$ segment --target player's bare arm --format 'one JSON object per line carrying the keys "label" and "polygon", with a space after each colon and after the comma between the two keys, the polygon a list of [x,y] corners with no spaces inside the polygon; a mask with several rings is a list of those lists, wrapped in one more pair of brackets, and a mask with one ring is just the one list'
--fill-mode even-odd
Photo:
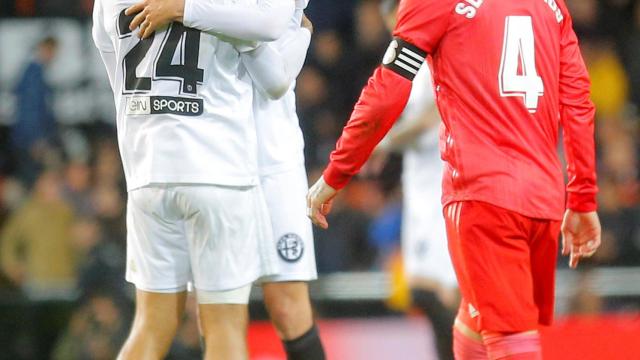
{"label": "player's bare arm", "polygon": [[136,14],[131,24],[131,30],[140,27],[140,37],[145,38],[150,36],[153,32],[174,21],[178,21],[189,27],[206,32],[223,35],[240,40],[253,41],[273,41],[279,38],[285,31],[289,20],[293,14],[295,4],[294,0],[260,0],[255,3],[247,4],[238,3],[230,4],[219,4],[212,1],[188,0],[143,0],[127,9],[126,15],[131,16]]}

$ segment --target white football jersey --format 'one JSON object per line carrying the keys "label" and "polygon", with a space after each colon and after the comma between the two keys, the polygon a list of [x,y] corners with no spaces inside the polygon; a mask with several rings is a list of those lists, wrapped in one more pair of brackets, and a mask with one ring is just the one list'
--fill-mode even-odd
{"label": "white football jersey", "polygon": [[[404,151],[403,162],[403,186],[406,195],[413,194],[405,197],[409,201],[418,201],[428,206],[435,204],[439,209],[440,203],[443,166],[439,149],[439,126],[434,126],[422,134]],[[429,67],[425,65],[420,68],[414,79],[410,97],[401,117],[401,122],[403,118],[412,118],[422,113],[428,108],[434,105],[435,101],[431,73]]]}
{"label": "white football jersey", "polygon": [[252,108],[253,88],[249,77],[233,44],[223,41],[212,35],[174,23],[144,41],[137,38],[138,30],[130,31],[128,27],[133,18],[124,14],[125,9],[138,1],[132,0],[96,0],[94,7],[93,37],[107,68],[114,93],[117,115],[118,140],[129,191],[153,183],[193,183],[238,186],[257,185],[257,140]]}
{"label": "white football jersey", "polygon": [[[446,228],[441,205],[443,163],[439,149],[439,126],[434,126],[422,134],[404,151],[403,174],[402,179],[404,196],[402,234],[402,248],[405,271],[408,276],[435,280],[447,287],[453,288],[457,286],[455,274],[447,249]],[[435,104],[430,68],[423,64],[414,79],[410,98],[402,115],[402,119],[418,117]]]}
{"label": "white football jersey", "polygon": [[[258,163],[261,174],[269,174],[289,169],[304,163],[304,144],[303,135],[299,125],[299,121],[296,111],[295,80],[284,96],[277,100],[272,100],[257,89],[254,90],[254,100],[253,105],[258,137]],[[304,9],[309,1],[303,0],[296,0],[296,9],[288,27],[287,32],[295,32],[299,30]],[[287,38],[287,33],[272,43],[277,47],[283,46],[283,40]]]}

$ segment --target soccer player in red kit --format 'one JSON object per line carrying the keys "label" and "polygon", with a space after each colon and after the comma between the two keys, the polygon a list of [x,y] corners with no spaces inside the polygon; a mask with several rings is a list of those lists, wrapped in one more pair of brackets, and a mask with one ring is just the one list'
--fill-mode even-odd
{"label": "soccer player in red kit", "polygon": [[[431,59],[438,104],[443,120],[440,139],[441,154],[446,163],[443,178],[443,202],[450,252],[463,297],[454,328],[454,352],[457,359],[542,359],[537,327],[551,323],[553,315],[554,277],[558,238],[562,218],[563,253],[570,256],[570,266],[575,267],[580,258],[591,256],[600,245],[600,226],[596,211],[596,187],[594,136],[594,107],[590,99],[590,83],[564,0],[402,0],[393,40],[383,59],[363,91],[322,176],[308,193],[309,215],[318,226],[328,227],[325,216],[330,210],[331,199],[357,172],[403,110],[410,93],[412,79],[427,57]],[[569,181],[565,188],[557,147],[560,124],[563,131]]]}

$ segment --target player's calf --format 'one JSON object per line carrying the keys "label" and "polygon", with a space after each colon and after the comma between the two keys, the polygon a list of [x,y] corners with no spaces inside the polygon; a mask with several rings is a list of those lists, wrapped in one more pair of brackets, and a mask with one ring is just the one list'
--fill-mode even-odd
{"label": "player's calf", "polygon": [[274,282],[262,284],[265,304],[270,317],[281,339],[286,340],[291,340],[299,337],[309,330],[313,325],[313,318],[308,291],[308,285],[304,282]]}
{"label": "player's calf", "polygon": [[307,283],[303,282],[275,282],[263,284],[264,301],[271,319],[282,341],[289,360],[324,360],[325,356],[323,347],[317,329],[314,324]]}
{"label": "player's calf", "polygon": [[283,341],[288,360],[325,360],[326,356],[325,355],[323,346],[320,339],[317,327],[314,325],[305,333],[297,338],[290,340],[285,340]]}

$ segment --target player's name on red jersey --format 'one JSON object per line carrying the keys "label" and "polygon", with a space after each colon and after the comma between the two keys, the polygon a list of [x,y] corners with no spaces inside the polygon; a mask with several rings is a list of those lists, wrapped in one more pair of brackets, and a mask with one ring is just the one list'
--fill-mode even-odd
{"label": "player's name on red jersey", "polygon": [[[455,7],[455,12],[460,15],[462,15],[470,19],[474,18],[478,10],[480,9],[484,2],[484,0],[464,0],[464,1],[457,3]],[[549,5],[549,7],[554,13],[559,24],[563,21],[564,17],[560,8],[555,0],[540,0]]]}

